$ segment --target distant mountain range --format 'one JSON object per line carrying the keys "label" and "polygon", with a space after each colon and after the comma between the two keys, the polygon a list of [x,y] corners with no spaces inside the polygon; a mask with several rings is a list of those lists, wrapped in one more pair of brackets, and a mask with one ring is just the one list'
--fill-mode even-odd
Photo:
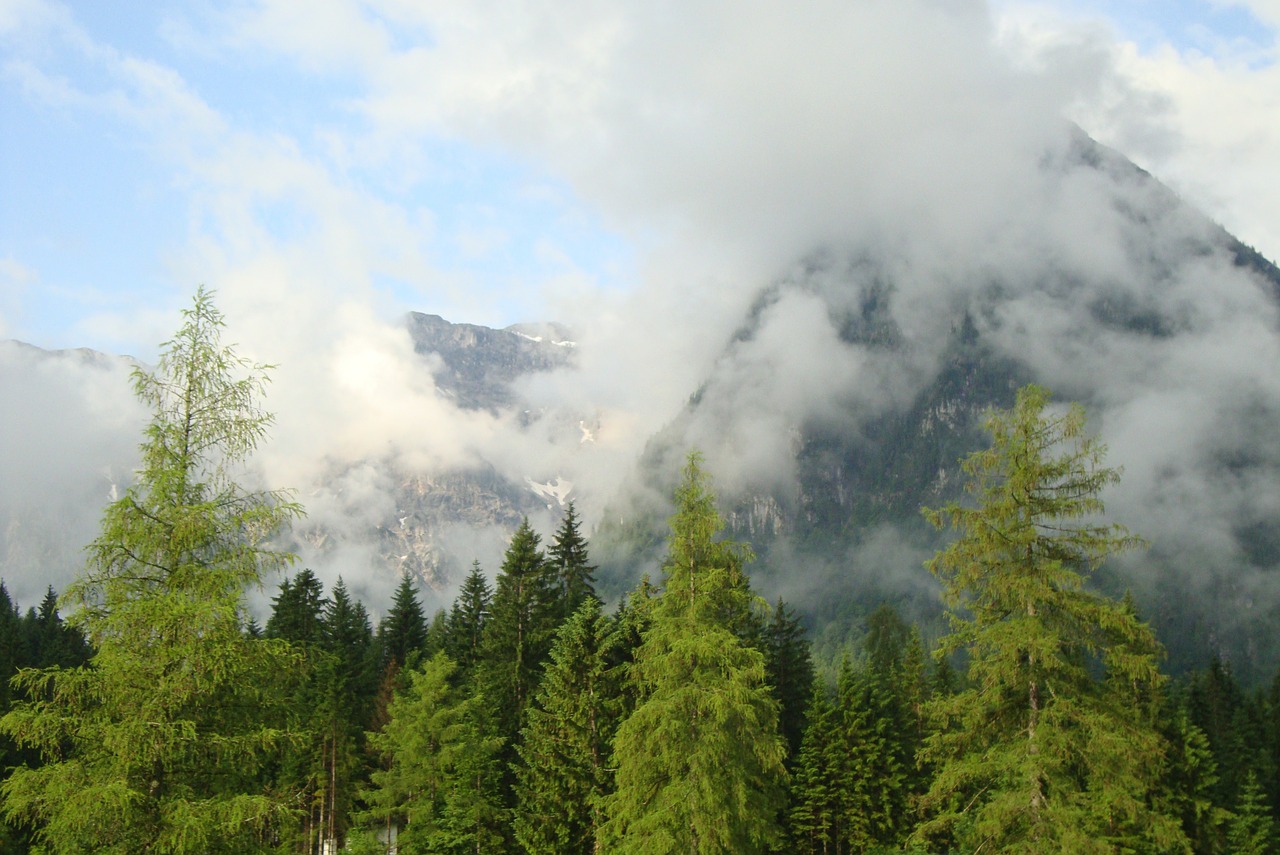
{"label": "distant mountain range", "polygon": [[[935,585],[920,564],[943,541],[924,524],[918,509],[959,496],[961,457],[986,442],[979,425],[987,408],[1011,404],[1017,386],[1033,381],[1085,406],[1126,477],[1107,497],[1110,515],[1152,541],[1151,550],[1104,569],[1097,582],[1115,594],[1131,588],[1179,667],[1197,665],[1212,651],[1232,658],[1241,674],[1257,676],[1280,665],[1280,431],[1280,270],[1120,156],[1079,135],[1042,165],[1046,226],[1010,222],[1007,232],[949,262],[907,242],[825,244],[759,291],[703,383],[647,446],[610,495],[585,497],[602,590],[617,597],[658,566],[669,496],[688,448],[702,449],[717,483],[731,535],[754,544],[758,588],[768,597],[783,595],[823,628],[819,643],[834,646],[883,600],[928,623],[940,614]],[[577,497],[571,472],[523,471],[516,456],[433,471],[409,470],[393,459],[325,464],[316,481],[338,495],[355,475],[381,498],[364,533],[388,577],[406,568],[446,594],[475,556],[490,563],[523,515],[538,518],[549,530],[564,502]],[[415,351],[441,397],[458,409],[510,419],[522,435],[583,452],[576,465],[587,467],[602,415],[577,403],[529,405],[522,385],[541,375],[575,376],[580,356],[571,331],[553,324],[490,329],[412,312],[405,320]],[[41,577],[40,562],[67,560],[46,528],[59,518],[11,499],[1,507],[0,575]],[[51,365],[79,358],[94,372],[119,371],[110,357],[46,353],[7,342],[0,363],[15,390],[51,383]],[[322,520],[303,523],[296,532],[307,560],[341,554],[354,529],[341,534]],[[90,430],[105,452],[129,445],[123,422]],[[1087,193],[1088,205],[1063,202],[1074,192]],[[99,501],[113,487],[98,482]]]}

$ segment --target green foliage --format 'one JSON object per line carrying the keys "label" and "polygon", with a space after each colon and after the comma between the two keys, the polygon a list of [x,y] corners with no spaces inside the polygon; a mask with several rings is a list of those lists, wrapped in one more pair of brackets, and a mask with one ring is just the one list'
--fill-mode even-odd
{"label": "green foliage", "polygon": [[378,639],[383,652],[384,663],[394,660],[401,667],[411,667],[426,645],[427,625],[423,609],[418,599],[412,578],[407,572],[402,574],[401,580],[393,597],[392,605],[378,627]]}
{"label": "green foliage", "polygon": [[616,792],[607,800],[608,821],[602,831],[604,850],[614,853],[732,853],[765,851],[780,842],[778,818],[785,804],[785,749],[777,727],[777,705],[765,682],[764,655],[742,643],[734,630],[748,614],[751,595],[741,568],[747,549],[717,540],[722,524],[697,454],[691,454],[676,499],[663,592],[654,605],[631,673],[639,688],[639,704],[620,727],[614,742]]}
{"label": "green foliage", "polygon": [[597,850],[597,834],[603,820],[603,799],[612,789],[612,774],[608,763],[611,743],[620,719],[622,700],[620,669],[614,664],[621,639],[612,621],[601,614],[599,601],[589,596],[561,629],[551,653],[551,661],[529,710],[518,751],[523,764],[517,771],[517,810],[514,826],[516,840],[528,855],[589,855]]}
{"label": "green foliage", "polygon": [[499,734],[513,752],[523,717],[544,667],[558,623],[555,576],[540,546],[540,538],[525,518],[513,536],[499,572],[490,615],[484,627],[481,658],[477,665],[478,685],[491,702]]}
{"label": "green foliage", "polygon": [[1078,405],[1059,415],[1046,414],[1047,394],[1034,386],[1020,390],[1014,410],[993,412],[986,423],[994,444],[963,461],[974,506],[953,503],[925,514],[937,526],[949,524],[961,535],[927,565],[945,584],[944,598],[952,610],[952,634],[943,641],[942,654],[962,648],[969,654],[969,687],[928,705],[940,729],[926,740],[923,759],[937,764],[937,775],[922,802],[928,818],[916,831],[919,841],[952,841],[964,851],[1183,852],[1189,847],[1176,821],[1152,803],[1166,748],[1153,723],[1163,679],[1156,668],[1159,648],[1148,627],[1129,610],[1083,588],[1087,575],[1109,556],[1141,543],[1123,529],[1097,520],[1104,509],[1098,491],[1119,479],[1118,471],[1102,466],[1104,448],[1084,434],[1085,417]]}
{"label": "green foliage", "polygon": [[466,697],[453,683],[454,663],[442,652],[408,673],[408,686],[390,702],[388,721],[382,731],[367,734],[370,745],[389,760],[386,767],[371,773],[372,787],[362,793],[370,808],[363,818],[374,827],[400,826],[399,851],[406,854],[433,852],[499,852],[503,814],[497,789],[499,774],[496,757],[501,741],[484,734],[478,717],[484,705],[480,696]]}
{"label": "green foliage", "polygon": [[805,638],[805,632],[794,612],[779,598],[769,621],[764,628],[761,640],[766,662],[766,678],[779,708],[779,728],[787,746],[789,759],[798,754],[804,729],[808,705],[812,695],[815,673],[809,644]]}
{"label": "green foliage", "polygon": [[278,638],[300,645],[320,645],[322,631],[321,618],[324,605],[323,584],[310,569],[302,569],[291,579],[287,578],[280,583],[278,594],[273,599],[273,609],[265,628],[265,635],[270,638]]}
{"label": "green foliage", "polygon": [[548,546],[548,560],[556,575],[559,583],[560,619],[566,620],[575,613],[587,598],[596,598],[594,573],[597,568],[589,563],[587,542],[580,531],[580,520],[576,513],[575,502],[569,501],[560,526]]}
{"label": "green foliage", "polygon": [[270,542],[301,511],[282,494],[244,491],[234,479],[240,465],[264,435],[272,419],[255,402],[265,383],[265,367],[242,360],[219,342],[222,318],[202,288],[176,336],[167,343],[155,371],[134,370],[134,390],[152,409],[135,483],[104,511],[100,536],[90,545],[87,569],[65,594],[76,624],[97,648],[90,667],[22,671],[14,684],[27,697],[0,720],[0,731],[43,756],[43,767],[15,770],[2,787],[7,817],[32,824],[48,852],[81,852],[88,841],[99,852],[247,852],[263,850],[271,832],[289,817],[287,794],[263,792],[259,774],[274,751],[287,747],[280,690],[296,671],[297,659],[280,641],[252,639],[243,632],[242,594],[246,586],[259,585],[265,573],[287,565],[294,557],[275,550]]}
{"label": "green foliage", "polygon": [[445,630],[444,650],[458,665],[462,676],[469,674],[481,656],[481,647],[492,604],[492,590],[477,560],[475,561],[459,592],[449,612]]}
{"label": "green foliage", "polygon": [[1275,851],[1276,835],[1275,823],[1268,806],[1265,794],[1255,774],[1249,771],[1242,785],[1239,800],[1229,825],[1227,835],[1228,851],[1235,855],[1266,855]]}

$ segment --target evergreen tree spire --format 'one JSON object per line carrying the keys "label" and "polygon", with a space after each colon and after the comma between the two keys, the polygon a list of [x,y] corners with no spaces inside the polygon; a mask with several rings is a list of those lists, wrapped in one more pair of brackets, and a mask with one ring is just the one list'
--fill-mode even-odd
{"label": "evergreen tree spire", "polygon": [[416,589],[409,572],[404,572],[393,597],[391,606],[379,625],[378,636],[382,650],[384,662],[394,660],[401,668],[412,667],[415,659],[424,648],[426,641],[427,625],[424,611],[417,597]]}
{"label": "evergreen tree spire", "polygon": [[785,747],[777,729],[777,704],[766,685],[763,654],[743,644],[732,628],[748,617],[751,595],[741,566],[748,549],[718,540],[721,524],[709,480],[696,453],[690,455],[676,499],[663,592],[656,602],[632,671],[639,686],[640,703],[619,728],[614,744],[616,790],[608,800],[603,852],[634,854],[762,852],[780,843],[778,819],[785,802]]}
{"label": "evergreen tree spire", "polygon": [[548,558],[558,577],[562,619],[566,619],[576,612],[586,598],[596,598],[594,572],[597,568],[589,563],[587,543],[580,531],[580,521],[573,501],[569,501],[559,528],[548,546]]}

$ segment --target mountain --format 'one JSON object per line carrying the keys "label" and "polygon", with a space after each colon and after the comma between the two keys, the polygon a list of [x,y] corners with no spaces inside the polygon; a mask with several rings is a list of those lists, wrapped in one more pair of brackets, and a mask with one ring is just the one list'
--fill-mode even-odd
{"label": "mountain", "polygon": [[[647,356],[585,328],[582,341],[554,323],[492,329],[412,312],[397,331],[411,360],[396,369],[428,381],[398,435],[420,435],[412,454],[389,443],[385,454],[343,454],[328,438],[341,433],[318,418],[324,456],[290,468],[309,517],[294,530],[303,561],[375,603],[406,569],[435,587],[442,605],[474,558],[492,572],[512,531],[524,515],[548,535],[571,498],[594,526],[592,547],[604,593],[619,597],[657,567],[672,488],[688,448],[704,452],[734,537],[750,541],[759,556],[752,573],[766,597],[784,596],[823,631],[819,643],[831,650],[883,600],[928,623],[940,615],[936,585],[920,565],[943,540],[923,523],[919,509],[960,495],[960,458],[983,445],[982,414],[1011,403],[1017,386],[1034,381],[1086,407],[1124,480],[1105,496],[1110,517],[1150,540],[1151,549],[1105,568],[1097,583],[1115,594],[1129,588],[1170,648],[1173,667],[1199,666],[1211,650],[1231,659],[1242,676],[1269,675],[1280,662],[1280,642],[1271,631],[1280,614],[1280,270],[1121,156],[1077,132],[1038,158],[1022,198],[993,230],[879,232],[825,240],[781,274],[744,285],[749,295],[682,406],[656,414],[666,425],[633,448],[608,438],[636,420],[616,399],[602,407],[592,397],[628,385],[627,363]],[[126,361],[0,343],[8,453],[2,475],[0,572],[23,603],[71,578],[105,500],[124,483],[143,416],[128,399]],[[663,320],[697,330],[699,318]]]}
{"label": "mountain", "polygon": [[669,494],[686,448],[699,447],[722,482],[721,496],[732,535],[755,545],[757,585],[767,594],[782,593],[838,635],[885,600],[927,621],[939,613],[935,586],[920,565],[944,541],[924,523],[918,509],[960,497],[962,456],[985,445],[981,422],[988,408],[1011,406],[1017,387],[1032,381],[1048,386],[1060,400],[1081,401],[1112,450],[1107,463],[1127,469],[1123,484],[1107,494],[1109,516],[1151,540],[1150,550],[1106,567],[1097,582],[1116,596],[1130,588],[1169,646],[1175,667],[1199,666],[1211,651],[1233,660],[1239,672],[1268,677],[1280,661],[1280,648],[1271,629],[1280,615],[1275,583],[1280,582],[1280,394],[1273,360],[1280,352],[1280,270],[1116,153],[1077,133],[1061,157],[1044,162],[1048,181],[1101,184],[1117,239],[1073,260],[1051,245],[1049,263],[1006,263],[1020,248],[979,250],[973,269],[921,286],[890,251],[855,245],[824,247],[762,290],[708,377],[677,416],[645,449],[632,492],[607,511],[596,539],[610,571],[623,578],[639,554],[657,560],[664,509],[647,497]]}

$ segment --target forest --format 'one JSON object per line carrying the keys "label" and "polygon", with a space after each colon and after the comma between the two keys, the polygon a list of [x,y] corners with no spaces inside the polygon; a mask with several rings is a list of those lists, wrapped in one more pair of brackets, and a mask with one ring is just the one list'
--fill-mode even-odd
{"label": "forest", "polygon": [[[965,496],[924,514],[951,539],[921,571],[938,578],[949,623],[941,638],[928,638],[888,604],[868,604],[863,639],[830,662],[816,662],[802,622],[785,602],[766,603],[750,587],[751,548],[725,538],[711,478],[696,450],[689,453],[676,491],[660,578],[644,578],[616,605],[597,597],[589,544],[572,502],[547,542],[525,520],[492,573],[475,563],[450,608],[428,616],[408,575],[377,622],[340,579],[329,589],[279,545],[301,509],[290,492],[246,488],[243,469],[273,421],[260,403],[268,372],[221,343],[222,316],[202,289],[154,369],[134,372],[135,393],[152,410],[133,487],[109,505],[78,580],[24,612],[0,583],[0,737],[4,852],[87,853],[722,853],[1274,853],[1280,800],[1280,674],[1268,685],[1244,685],[1208,650],[1203,669],[1173,677],[1162,671],[1162,646],[1130,597],[1111,599],[1090,588],[1090,576],[1108,557],[1144,546],[1140,538],[1106,519],[1100,493],[1117,479],[1079,406],[1059,407],[1037,386],[1020,389],[1014,407],[989,413],[990,447],[965,459]],[[274,591],[265,623],[249,615],[245,594],[255,586]]]}

